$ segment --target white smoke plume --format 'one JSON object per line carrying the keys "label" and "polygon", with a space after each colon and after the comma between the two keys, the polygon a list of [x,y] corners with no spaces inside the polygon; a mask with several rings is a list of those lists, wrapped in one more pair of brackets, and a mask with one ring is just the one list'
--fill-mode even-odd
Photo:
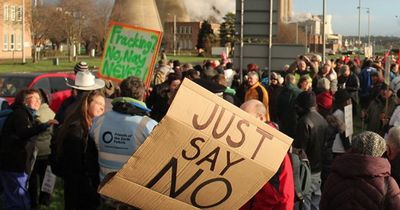
{"label": "white smoke plume", "polygon": [[211,16],[215,17],[217,20],[222,21],[222,17],[223,17],[229,12],[235,12],[235,0],[195,0],[197,1],[189,0],[184,0],[188,14],[191,18],[192,20],[196,20],[197,21],[206,19]]}
{"label": "white smoke plume", "polygon": [[303,22],[309,20],[314,20],[319,17],[314,16],[310,13],[292,13],[292,14],[288,23]]}

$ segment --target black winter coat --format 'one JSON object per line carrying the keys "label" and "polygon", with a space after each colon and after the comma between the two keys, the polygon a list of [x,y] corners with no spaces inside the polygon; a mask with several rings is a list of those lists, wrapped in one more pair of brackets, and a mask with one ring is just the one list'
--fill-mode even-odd
{"label": "black winter coat", "polygon": [[0,139],[0,170],[12,172],[27,172],[27,155],[33,151],[27,151],[26,148],[27,143],[36,135],[44,131],[48,128],[48,124],[41,124],[37,121],[35,121],[31,111],[26,107],[22,105],[14,105],[10,108],[14,111],[9,115],[5,122]]}
{"label": "black winter coat", "polygon": [[83,128],[79,122],[74,122],[69,125],[64,124],[63,126],[68,126],[68,131],[63,143],[63,153],[65,174],[64,179],[65,209],[86,209],[84,210],[96,209],[99,204],[99,196],[97,192],[97,188],[99,184],[99,170],[97,149],[93,140],[84,135]]}
{"label": "black winter coat", "polygon": [[317,112],[315,107],[313,107],[302,116],[300,118],[297,123],[296,136],[295,135],[293,146],[294,148],[303,149],[305,152],[310,162],[311,170],[312,173],[316,173],[321,172],[322,166],[322,151],[323,145],[327,135],[328,125],[327,121]]}

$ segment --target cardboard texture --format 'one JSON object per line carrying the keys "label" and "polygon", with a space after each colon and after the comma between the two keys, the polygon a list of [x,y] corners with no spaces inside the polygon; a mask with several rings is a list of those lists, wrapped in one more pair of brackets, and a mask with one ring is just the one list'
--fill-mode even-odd
{"label": "cardboard texture", "polygon": [[348,137],[353,135],[353,119],[352,108],[352,104],[351,104],[344,107],[345,121],[346,130],[345,131],[345,136]]}
{"label": "cardboard texture", "polygon": [[189,209],[188,205],[203,209],[238,209],[250,199],[277,171],[292,142],[290,138],[215,95],[202,88],[189,80],[184,80],[166,116],[154,130],[144,143],[117,174],[111,179],[99,190],[101,194],[143,209]]}
{"label": "cardboard texture", "polygon": [[110,27],[109,34],[105,45],[105,49],[99,74],[100,77],[118,82],[130,76],[137,76],[148,85],[149,85],[152,73],[162,39],[162,33],[160,32],[116,22],[111,22]]}

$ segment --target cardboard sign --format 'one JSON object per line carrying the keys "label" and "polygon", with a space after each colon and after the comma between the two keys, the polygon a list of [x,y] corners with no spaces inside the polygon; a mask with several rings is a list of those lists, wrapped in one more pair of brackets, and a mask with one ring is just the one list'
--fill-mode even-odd
{"label": "cardboard sign", "polygon": [[290,138],[217,96],[209,92],[186,78],[182,84],[167,114],[143,144],[116,175],[105,183],[101,188],[99,192],[104,195],[134,206],[144,209],[189,209],[193,208],[210,209],[238,209],[254,196],[262,187],[277,171],[292,142]]}
{"label": "cardboard sign", "polygon": [[129,26],[121,23],[111,22],[108,38],[105,45],[105,49],[101,66],[99,73],[100,77],[113,80],[117,82],[122,80],[130,76],[137,76],[148,85],[150,81],[150,77],[152,73],[162,39],[162,33],[160,32],[132,26]]}
{"label": "cardboard sign", "polygon": [[390,83],[390,68],[392,57],[393,56],[388,56],[386,57],[385,66],[385,78],[384,82],[389,85]]}
{"label": "cardboard sign", "polygon": [[345,121],[346,130],[345,131],[345,136],[348,137],[352,135],[353,133],[353,119],[352,108],[352,104],[351,104],[344,107]]}

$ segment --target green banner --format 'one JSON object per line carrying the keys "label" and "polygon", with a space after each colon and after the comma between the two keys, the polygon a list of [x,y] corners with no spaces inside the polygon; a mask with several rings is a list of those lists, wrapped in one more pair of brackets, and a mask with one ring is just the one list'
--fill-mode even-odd
{"label": "green banner", "polygon": [[119,81],[131,76],[136,76],[140,78],[148,85],[149,83],[151,74],[153,70],[161,40],[162,33],[161,32],[130,26],[115,22],[111,22],[110,26],[111,26],[106,44],[101,67],[99,74],[103,78]]}

